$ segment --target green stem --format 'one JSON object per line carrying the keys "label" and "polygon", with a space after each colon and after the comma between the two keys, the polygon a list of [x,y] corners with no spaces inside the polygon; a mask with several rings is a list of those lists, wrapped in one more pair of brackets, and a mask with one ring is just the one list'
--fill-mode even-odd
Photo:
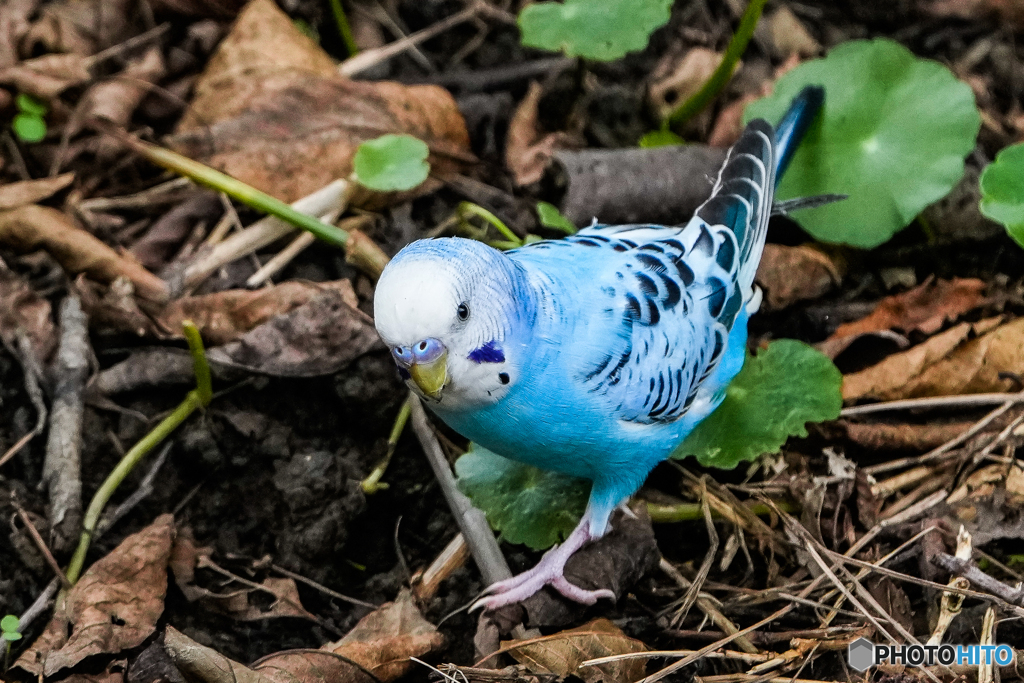
{"label": "green stem", "polygon": [[[653,523],[672,523],[688,521],[695,521],[703,519],[702,505],[698,503],[684,503],[669,505],[647,502],[647,510]],[[750,512],[759,516],[765,516],[773,513],[773,508],[761,503],[755,503],[749,507]],[[780,501],[776,503],[778,509],[788,512],[796,511],[797,506],[786,501]],[[712,518],[723,518],[719,513],[712,511]]]}
{"label": "green stem", "polygon": [[195,182],[215,189],[255,209],[270,214],[311,233],[329,244],[340,247],[346,247],[349,237],[347,232],[335,226],[327,224],[312,216],[299,212],[288,204],[208,166],[167,149],[141,141],[133,137],[108,130],[138,154],[157,165],[189,178]]}
{"label": "green stem", "polygon": [[476,204],[469,202],[462,202],[458,205],[457,212],[461,218],[465,219],[469,216],[476,216],[488,222],[500,232],[508,241],[513,243],[517,246],[522,246],[523,242],[507,225],[491,212],[484,208]]}
{"label": "green stem", "polygon": [[677,128],[704,109],[717,95],[728,82],[740,58],[747,46],[762,13],[766,0],[750,0],[737,29],[726,50],[721,62],[709,79],[705,82],[701,89],[676,108],[667,118],[663,124],[663,128]]}
{"label": "green stem", "polygon": [[387,448],[384,456],[369,475],[360,483],[364,493],[369,495],[388,488],[388,484],[380,482],[388,467],[411,413],[412,401],[417,399],[410,393],[397,415],[387,442]]}
{"label": "green stem", "polygon": [[209,368],[202,342],[197,328],[190,322],[185,322],[184,331],[192,354],[197,382],[197,388],[190,391],[180,405],[128,451],[94,495],[85,514],[80,542],[71,560],[66,573],[68,581],[72,584],[76,583],[81,574],[87,552],[105,506],[121,483],[147,453],[155,448],[197,409],[205,407],[212,398],[212,387]]}
{"label": "green stem", "polygon": [[350,57],[355,56],[360,51],[355,42],[346,14],[340,0],[330,0],[331,9],[337,25],[338,31],[345,45]]}

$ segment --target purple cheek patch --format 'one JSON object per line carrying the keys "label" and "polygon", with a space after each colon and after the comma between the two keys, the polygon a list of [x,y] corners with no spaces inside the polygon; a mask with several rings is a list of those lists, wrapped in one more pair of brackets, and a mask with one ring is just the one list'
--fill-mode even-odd
{"label": "purple cheek patch", "polygon": [[398,365],[397,369],[399,375],[402,380],[407,380],[411,379],[411,374],[404,368]]}
{"label": "purple cheek patch", "polygon": [[496,347],[496,342],[492,340],[481,347],[471,352],[467,358],[477,363],[500,363],[505,361],[504,353],[501,349]]}

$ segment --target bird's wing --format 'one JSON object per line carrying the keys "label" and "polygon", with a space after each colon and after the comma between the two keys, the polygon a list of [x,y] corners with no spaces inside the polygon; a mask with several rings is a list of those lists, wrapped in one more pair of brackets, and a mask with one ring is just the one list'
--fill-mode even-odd
{"label": "bird's wing", "polygon": [[741,307],[756,307],[753,278],[762,251],[774,188],[773,133],[767,122],[751,122],[725,162],[712,195],[685,227],[671,228],[647,225],[629,226],[592,226],[563,241],[577,248],[590,247],[616,254],[609,276],[601,279],[601,302],[591,302],[596,314],[587,328],[601,339],[589,339],[590,357],[582,360],[578,377],[588,391],[604,396],[621,419],[638,423],[672,422],[687,413],[703,382],[712,374],[726,351],[730,332]]}

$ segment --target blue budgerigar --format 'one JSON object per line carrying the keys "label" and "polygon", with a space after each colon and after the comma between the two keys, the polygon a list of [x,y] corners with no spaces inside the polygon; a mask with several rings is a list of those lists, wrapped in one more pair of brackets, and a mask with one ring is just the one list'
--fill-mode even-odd
{"label": "blue budgerigar", "polygon": [[564,563],[581,546],[606,534],[610,514],[640,487],[653,466],[669,456],[694,427],[714,410],[745,360],[748,319],[761,302],[753,280],[762,253],[777,178],[822,103],[823,90],[812,86],[798,96],[776,131],[763,119],[750,122],[728,155],[709,198],[684,226],[629,225],[589,227],[566,239],[539,242],[504,253],[476,241],[458,238],[422,239],[404,248],[386,267],[377,286],[374,308],[376,326],[408,384],[456,431],[496,453],[522,462],[593,481],[586,513],[566,541],[548,552],[534,569],[490,587],[482,605],[492,609],[524,599],[547,584],[579,603],[593,604],[600,597],[614,597],[610,590],[586,591],[563,578]]}

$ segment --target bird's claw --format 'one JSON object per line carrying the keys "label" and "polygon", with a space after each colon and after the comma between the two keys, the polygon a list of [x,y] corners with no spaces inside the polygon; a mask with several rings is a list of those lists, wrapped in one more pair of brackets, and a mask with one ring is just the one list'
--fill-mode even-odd
{"label": "bird's claw", "polygon": [[484,591],[484,595],[469,608],[470,612],[483,608],[490,611],[525,600],[548,584],[566,598],[587,605],[594,605],[600,598],[616,599],[615,593],[609,589],[587,590],[573,584],[566,579],[560,566],[545,566],[543,560],[537,567],[514,577],[494,583]]}

